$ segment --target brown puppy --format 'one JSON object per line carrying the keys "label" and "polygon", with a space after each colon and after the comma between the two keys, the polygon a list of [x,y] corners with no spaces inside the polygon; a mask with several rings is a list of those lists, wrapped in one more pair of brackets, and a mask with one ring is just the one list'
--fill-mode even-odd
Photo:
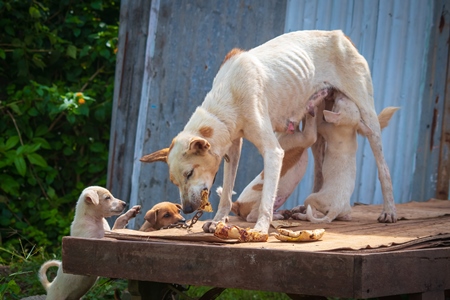
{"label": "brown puppy", "polygon": [[181,208],[182,208],[180,204],[176,204],[169,202],[162,202],[157,204],[151,209],[147,212],[144,218],[145,222],[144,223],[139,230],[148,232],[161,229],[161,228],[172,224],[183,223],[185,222],[185,218],[180,214]]}

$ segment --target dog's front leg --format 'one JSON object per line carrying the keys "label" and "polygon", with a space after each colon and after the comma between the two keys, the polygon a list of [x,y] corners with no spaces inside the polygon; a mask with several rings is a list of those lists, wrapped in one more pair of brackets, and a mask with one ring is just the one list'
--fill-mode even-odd
{"label": "dog's front leg", "polygon": [[123,214],[117,218],[114,224],[113,229],[121,229],[125,228],[128,223],[131,219],[136,217],[136,215],[140,213],[141,207],[140,205],[135,205],[124,214]]}
{"label": "dog's front leg", "polygon": [[232,144],[228,150],[227,154],[229,158],[229,162],[224,162],[224,169],[223,188],[219,203],[218,210],[213,220],[205,222],[202,228],[203,228],[204,232],[214,232],[217,222],[222,221],[227,221],[229,213],[230,213],[232,204],[232,195],[236,176],[241,152],[242,144],[242,137],[233,141]]}
{"label": "dog's front leg", "polygon": [[[275,147],[266,149],[262,151],[264,159],[264,182],[261,201],[259,209],[259,214],[257,222],[254,228],[254,230],[264,233],[268,233],[268,232],[273,215],[273,208],[277,190],[284,152],[282,148],[279,145]],[[278,144],[275,138],[274,139],[277,145]]]}

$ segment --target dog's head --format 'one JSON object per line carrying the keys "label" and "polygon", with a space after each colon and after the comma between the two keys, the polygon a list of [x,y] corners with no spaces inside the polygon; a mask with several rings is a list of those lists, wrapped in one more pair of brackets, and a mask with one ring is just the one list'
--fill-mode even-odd
{"label": "dog's head", "polygon": [[181,208],[181,204],[176,204],[169,202],[162,202],[157,204],[151,209],[147,212],[144,218],[145,222],[140,229],[140,231],[145,231],[158,230],[164,227],[172,224],[183,223],[185,222],[185,218],[180,214]]}
{"label": "dog's head", "polygon": [[357,129],[359,133],[366,136],[372,134],[372,130],[364,123],[360,116],[360,112],[358,106],[348,98],[342,95],[338,95],[335,101],[332,111],[324,110],[323,112],[325,120],[329,123],[332,123],[338,126],[348,126],[353,127]]}
{"label": "dog's head", "polygon": [[169,167],[170,180],[179,188],[182,207],[184,213],[192,213],[200,207],[202,201],[201,196],[202,191],[206,190],[209,192],[220,164],[220,158],[212,152],[210,143],[204,138],[182,132],[173,140],[171,146],[169,147],[141,157],[141,162],[149,162],[162,161],[167,163]]}
{"label": "dog's head", "polygon": [[77,210],[83,210],[81,213],[98,217],[110,217],[115,215],[119,215],[126,208],[126,203],[123,201],[114,197],[109,190],[99,186],[91,186],[84,189],[81,194],[77,204]]}

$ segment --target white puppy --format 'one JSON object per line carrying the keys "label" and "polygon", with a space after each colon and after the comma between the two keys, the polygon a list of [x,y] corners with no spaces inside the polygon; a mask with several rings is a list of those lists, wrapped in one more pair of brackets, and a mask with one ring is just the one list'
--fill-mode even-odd
{"label": "white puppy", "polygon": [[[313,193],[305,199],[306,214],[298,213],[293,214],[291,218],[304,220],[306,219],[314,223],[319,223],[330,222],[335,219],[342,220],[351,220],[351,213],[350,198],[353,192],[355,184],[356,170],[357,131],[363,135],[367,135],[371,134],[371,129],[364,124],[361,120],[359,109],[357,105],[341,94],[337,93],[334,106],[332,111],[324,110],[323,115],[325,120],[318,127],[318,131],[324,138],[326,142],[326,149],[322,168],[323,176],[323,184],[319,192]],[[393,114],[398,108],[394,107],[387,107],[379,114],[380,128],[386,127]],[[326,216],[321,218],[315,216],[317,210]]]}
{"label": "white puppy", "polygon": [[[115,198],[107,189],[97,186],[91,186],[83,190],[76,205],[74,220],[71,225],[70,235],[79,237],[90,238],[103,238],[106,230],[110,230],[110,227],[105,218],[120,214],[125,208],[127,204],[123,201]],[[97,279],[97,276],[86,276],[69,274],[63,273],[61,261],[55,260],[51,260],[44,263],[39,270],[39,278],[47,293],[47,300],[72,300],[79,299],[93,286]],[[114,224],[113,229],[125,227],[129,220],[134,217],[140,210],[140,206],[135,206],[126,213],[118,218]],[[57,277],[50,283],[47,278],[46,272],[49,267],[58,267]]]}
{"label": "white puppy", "polygon": [[382,149],[381,132],[374,106],[372,80],[367,62],[347,37],[340,30],[334,31],[301,31],[284,34],[248,51],[234,49],[226,57],[214,80],[211,91],[207,94],[201,106],[197,108],[183,130],[173,140],[169,148],[162,149],[141,158],[143,162],[162,161],[168,163],[170,179],[179,189],[183,209],[184,213],[192,213],[200,207],[203,193],[210,190],[223,157],[229,157],[228,163],[224,165],[223,191],[218,209],[213,221],[205,222],[203,229],[207,232],[214,232],[217,222],[226,220],[232,206],[231,198],[241,151],[243,137],[255,145],[263,157],[264,165],[264,182],[257,220],[253,230],[267,233],[273,216],[273,210],[284,153],[274,132],[286,132],[292,122],[298,124],[305,116],[308,99],[317,92],[329,88],[341,91],[358,107],[363,120],[372,132],[368,137],[377,164],[384,200],[383,210],[378,220],[382,222],[396,222],[396,214],[389,169],[385,161]]}

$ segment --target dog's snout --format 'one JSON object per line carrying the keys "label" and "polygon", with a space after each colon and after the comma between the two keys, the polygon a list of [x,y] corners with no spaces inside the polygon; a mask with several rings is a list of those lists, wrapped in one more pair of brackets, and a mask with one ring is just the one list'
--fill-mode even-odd
{"label": "dog's snout", "polygon": [[194,210],[195,210],[191,204],[183,204],[183,208],[182,209],[184,213],[188,214],[194,212]]}

